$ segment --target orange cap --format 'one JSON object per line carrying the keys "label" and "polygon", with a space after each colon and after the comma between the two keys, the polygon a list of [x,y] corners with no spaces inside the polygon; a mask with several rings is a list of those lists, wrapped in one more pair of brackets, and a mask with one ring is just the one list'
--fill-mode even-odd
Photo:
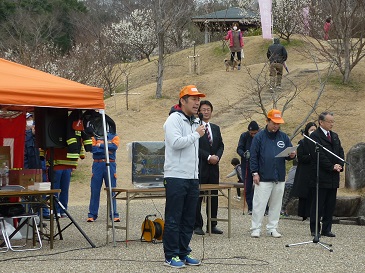
{"label": "orange cap", "polygon": [[180,98],[181,98],[186,95],[193,96],[205,97],[205,94],[198,92],[198,90],[195,85],[189,85],[184,87],[183,88],[180,92],[179,97]]}
{"label": "orange cap", "polygon": [[280,111],[276,109],[273,109],[268,112],[267,117],[268,118],[274,122],[280,124],[284,123],[284,119],[283,121],[282,116],[281,111]]}

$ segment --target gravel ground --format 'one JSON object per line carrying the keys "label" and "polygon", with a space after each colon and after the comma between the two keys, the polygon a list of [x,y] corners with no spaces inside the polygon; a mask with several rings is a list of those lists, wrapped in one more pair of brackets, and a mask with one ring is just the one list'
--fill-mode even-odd
{"label": "gravel ground", "polygon": [[[174,272],[180,270],[188,272],[334,272],[365,272],[364,236],[365,232],[364,226],[344,225],[334,225],[333,230],[337,238],[322,237],[320,243],[332,243],[333,252],[328,251],[320,245],[312,242],[307,221],[303,222],[294,217],[280,219],[278,231],[283,234],[283,238],[272,238],[264,234],[259,238],[251,238],[249,233],[250,221],[250,216],[242,215],[242,211],[238,209],[232,209],[232,231],[231,238],[227,238],[227,223],[223,222],[218,223],[218,227],[224,231],[224,235],[200,236],[194,235],[191,242],[192,255],[197,258],[202,259],[202,265],[197,267],[187,267],[183,269],[173,269],[163,265],[163,251],[161,242],[154,243],[140,242],[141,226],[147,214],[156,214],[159,218],[164,209],[163,200],[140,200],[132,203],[131,207],[131,232],[130,241],[126,244],[124,230],[116,230],[115,235],[116,243],[111,242],[106,245],[106,206],[101,206],[99,219],[93,223],[86,223],[87,206],[74,206],[69,208],[69,212],[97,248],[92,248],[88,242],[73,224],[63,231],[63,240],[55,239],[53,251],[49,249],[49,242],[43,240],[45,246],[40,250],[36,251],[0,253],[0,272],[61,272]],[[227,207],[219,207],[219,217],[224,218],[227,214]],[[70,223],[69,219],[59,219],[63,228]],[[311,242],[307,244],[287,247],[286,245],[300,242]],[[123,212],[124,206],[119,205],[119,211]],[[109,237],[112,242],[112,234],[109,230]],[[262,224],[266,224],[267,216]]]}

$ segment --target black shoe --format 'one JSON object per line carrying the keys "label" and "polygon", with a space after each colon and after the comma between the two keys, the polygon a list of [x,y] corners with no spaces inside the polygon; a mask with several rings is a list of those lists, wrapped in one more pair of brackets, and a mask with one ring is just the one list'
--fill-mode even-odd
{"label": "black shoe", "polygon": [[205,232],[201,229],[203,228],[198,227],[194,229],[194,234],[199,235],[205,235]]}
{"label": "black shoe", "polygon": [[331,237],[336,237],[336,235],[330,231],[330,232],[325,233],[321,233],[322,236]]}
{"label": "black shoe", "polygon": [[[211,228],[211,233],[214,234],[223,234],[223,231],[219,229],[215,226]],[[208,228],[207,231],[208,233]]]}

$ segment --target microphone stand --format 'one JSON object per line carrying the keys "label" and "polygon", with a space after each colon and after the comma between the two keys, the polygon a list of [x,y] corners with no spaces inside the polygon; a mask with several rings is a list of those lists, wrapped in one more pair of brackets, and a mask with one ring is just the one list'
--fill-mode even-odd
{"label": "microphone stand", "polygon": [[319,148],[321,148],[329,153],[339,159],[343,162],[349,165],[350,164],[343,159],[327,149],[320,144],[304,134],[303,135],[303,136],[315,144],[315,151],[317,155],[316,170],[316,214],[315,229],[315,233],[314,237],[312,241],[303,242],[284,245],[287,247],[301,245],[312,243],[314,243],[318,244],[333,253],[332,244],[324,243],[320,242],[320,238],[318,228],[319,221],[318,212],[319,186]]}
{"label": "microphone stand", "polygon": [[[202,172],[202,162],[203,160],[201,156],[200,157],[200,152],[201,151],[198,151],[199,169],[199,178],[198,176],[199,182],[199,193],[198,202],[197,206],[199,207],[200,205],[200,210],[196,209],[196,213],[200,213],[200,218],[203,223],[203,220],[201,214],[201,208],[203,201],[206,202],[205,196],[200,197],[200,195],[204,195],[204,191],[201,191],[201,179],[200,179]],[[203,113],[199,112],[201,113],[198,113],[199,123],[200,126],[203,125]],[[194,230],[196,227],[197,226],[194,226]],[[198,216],[197,214],[196,218],[196,220]],[[199,150],[200,150],[200,146],[199,145]],[[201,202],[200,200],[201,197]],[[199,139],[198,141],[200,141]],[[202,228],[203,230],[203,227]]]}
{"label": "microphone stand", "polygon": [[243,189],[243,216],[244,214],[246,203],[246,196],[247,184],[248,174],[249,164],[250,154],[249,150],[246,150],[246,152],[244,154],[246,161],[245,171],[245,175]]}

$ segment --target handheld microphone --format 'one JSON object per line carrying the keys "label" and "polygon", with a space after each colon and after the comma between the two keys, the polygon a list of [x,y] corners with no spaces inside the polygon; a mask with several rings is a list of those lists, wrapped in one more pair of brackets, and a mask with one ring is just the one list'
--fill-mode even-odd
{"label": "handheld microphone", "polygon": [[200,125],[202,125],[203,117],[203,113],[199,113],[198,116],[200,120]]}
{"label": "handheld microphone", "polygon": [[250,158],[250,151],[248,150],[246,150],[244,154],[244,156],[246,159],[247,160],[251,159]]}

